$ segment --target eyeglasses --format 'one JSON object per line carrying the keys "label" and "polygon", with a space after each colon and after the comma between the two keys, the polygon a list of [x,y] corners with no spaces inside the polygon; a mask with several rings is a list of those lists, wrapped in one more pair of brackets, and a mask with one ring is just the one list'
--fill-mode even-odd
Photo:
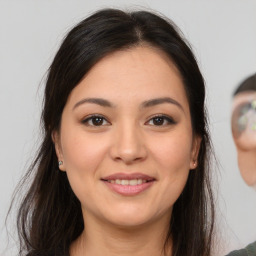
{"label": "eyeglasses", "polygon": [[247,129],[256,133],[256,99],[253,100],[249,102],[243,103],[241,105],[237,106],[233,113],[232,118],[232,128],[234,135],[238,136]]}

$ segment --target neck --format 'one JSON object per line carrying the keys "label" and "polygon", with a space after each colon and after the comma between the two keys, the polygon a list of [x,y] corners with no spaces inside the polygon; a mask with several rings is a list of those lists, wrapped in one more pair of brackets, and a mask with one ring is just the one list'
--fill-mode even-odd
{"label": "neck", "polygon": [[[150,255],[159,256],[164,256],[165,254],[163,249],[169,226],[169,218],[164,218],[154,223],[147,224],[136,227],[119,227],[106,223],[98,222],[96,219],[88,221],[85,220],[85,226],[86,228],[78,239],[71,245],[70,254],[72,256],[103,256],[101,255],[108,256],[131,256],[129,255],[138,256],[146,256]],[[171,245],[167,249],[169,256],[171,249]]]}

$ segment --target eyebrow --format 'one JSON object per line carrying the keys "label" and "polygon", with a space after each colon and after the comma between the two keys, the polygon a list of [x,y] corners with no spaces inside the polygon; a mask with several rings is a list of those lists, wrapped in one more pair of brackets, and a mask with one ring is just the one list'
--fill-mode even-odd
{"label": "eyebrow", "polygon": [[110,102],[107,100],[100,98],[86,98],[84,99],[83,99],[76,103],[73,108],[74,109],[81,105],[85,103],[91,103],[99,105],[105,107],[114,107],[114,105]]}
{"label": "eyebrow", "polygon": [[169,97],[164,97],[160,98],[157,98],[148,100],[144,102],[143,102],[141,106],[145,108],[150,107],[157,105],[166,103],[173,104],[180,108],[180,109],[184,111],[184,110],[181,104],[177,101]]}
{"label": "eyebrow", "polygon": [[[140,107],[142,108],[146,108],[166,103],[173,104],[180,108],[180,109],[184,111],[184,110],[181,104],[175,100],[169,97],[160,97],[162,98],[157,98],[148,100],[143,102]],[[85,103],[90,103],[99,105],[105,107],[114,107],[116,106],[109,101],[105,99],[101,98],[86,98],[79,101],[74,105],[73,109],[74,109],[81,105]]]}

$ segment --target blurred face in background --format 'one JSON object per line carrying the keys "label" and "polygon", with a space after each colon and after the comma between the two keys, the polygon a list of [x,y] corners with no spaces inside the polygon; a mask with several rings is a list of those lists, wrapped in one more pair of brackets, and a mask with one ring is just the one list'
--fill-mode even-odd
{"label": "blurred face in background", "polygon": [[238,156],[238,163],[241,174],[246,183],[250,186],[256,185],[256,91],[245,91],[239,93],[235,96],[233,101],[232,116],[232,122],[231,120],[233,138],[236,145]]}

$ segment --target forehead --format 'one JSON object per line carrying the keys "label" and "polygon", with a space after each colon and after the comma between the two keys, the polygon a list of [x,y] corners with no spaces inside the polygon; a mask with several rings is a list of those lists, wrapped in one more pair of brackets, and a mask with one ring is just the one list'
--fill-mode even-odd
{"label": "forehead", "polygon": [[[93,66],[86,76],[87,77],[93,76],[96,72],[98,75],[103,74],[103,75],[107,74],[111,79],[111,74],[116,79],[123,79],[122,75],[129,74],[132,72],[135,76],[141,74],[141,78],[146,75],[151,77],[155,76],[160,78],[160,76],[164,77],[164,75],[170,76],[172,72],[172,76],[182,80],[180,73],[170,58],[161,50],[154,47],[148,46],[138,46],[127,49],[119,51],[114,52],[109,54],[103,58]],[[118,73],[115,71],[118,70]]]}
{"label": "forehead", "polygon": [[115,52],[108,55],[95,64],[78,85],[74,89],[71,94],[72,98],[76,97],[80,97],[84,94],[90,97],[108,97],[110,100],[118,95],[121,99],[124,95],[126,100],[130,99],[134,101],[140,97],[150,98],[158,96],[164,97],[168,96],[173,97],[187,105],[187,98],[182,79],[180,73],[169,57],[162,50],[150,47],[140,46],[129,49]]}

